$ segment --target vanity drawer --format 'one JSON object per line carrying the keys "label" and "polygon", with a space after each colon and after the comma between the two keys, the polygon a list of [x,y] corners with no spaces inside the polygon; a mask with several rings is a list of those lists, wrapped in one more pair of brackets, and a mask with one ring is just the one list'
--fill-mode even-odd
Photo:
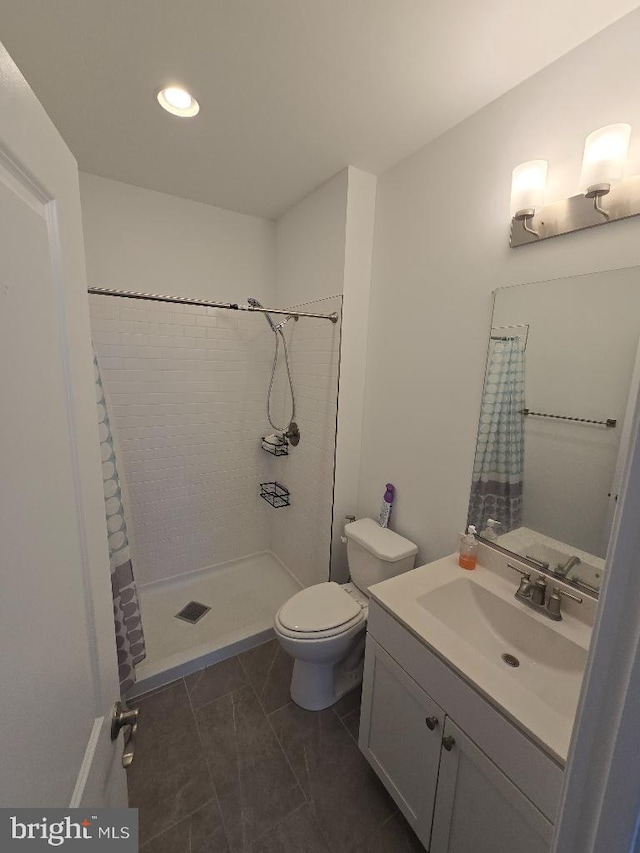
{"label": "vanity drawer", "polygon": [[553,822],[558,807],[563,777],[563,768],[464,680],[439,656],[411,633],[376,602],[371,599],[368,622],[368,632],[387,652],[432,698],[548,819]]}

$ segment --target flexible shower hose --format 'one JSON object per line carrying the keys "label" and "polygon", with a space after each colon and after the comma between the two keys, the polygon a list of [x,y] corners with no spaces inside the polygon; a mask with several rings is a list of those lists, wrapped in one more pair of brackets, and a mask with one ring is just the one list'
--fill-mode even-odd
{"label": "flexible shower hose", "polygon": [[[289,426],[295,419],[295,397],[292,376],[289,361],[287,343],[282,329],[278,328],[275,331],[275,349],[270,381],[267,396],[267,414],[269,422],[272,428],[279,432],[287,432]],[[282,339],[282,342],[289,385],[290,389],[292,414],[288,422],[283,426],[278,426],[274,421],[271,414],[271,399],[273,386],[276,372],[279,353],[279,335]]]}

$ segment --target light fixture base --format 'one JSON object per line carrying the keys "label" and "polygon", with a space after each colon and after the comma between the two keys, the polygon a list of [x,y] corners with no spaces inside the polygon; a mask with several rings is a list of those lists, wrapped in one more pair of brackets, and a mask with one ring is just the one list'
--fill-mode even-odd
{"label": "light fixture base", "polygon": [[513,218],[518,221],[524,221],[533,218],[535,214],[535,208],[524,208],[515,212]]}
{"label": "light fixture base", "polygon": [[590,186],[584,191],[584,196],[589,199],[598,198],[608,194],[611,190],[611,183],[598,183]]}
{"label": "light fixture base", "polygon": [[[611,185],[594,184],[588,187],[588,192],[595,192],[589,199],[584,193],[546,205],[536,211],[534,218],[525,219],[523,223],[539,233],[534,235],[513,218],[511,230],[510,247],[515,248],[581,230],[640,215],[640,174]],[[599,201],[605,194],[607,198],[607,210],[598,209]],[[608,186],[610,190],[605,193],[601,190]]]}

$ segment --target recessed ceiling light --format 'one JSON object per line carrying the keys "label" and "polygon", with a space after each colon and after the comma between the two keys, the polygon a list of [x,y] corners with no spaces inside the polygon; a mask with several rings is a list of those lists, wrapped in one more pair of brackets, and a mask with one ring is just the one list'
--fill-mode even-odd
{"label": "recessed ceiling light", "polygon": [[159,104],[167,111],[175,115],[183,117],[194,117],[199,111],[199,104],[186,90],[180,87],[172,86],[159,91],[157,97]]}

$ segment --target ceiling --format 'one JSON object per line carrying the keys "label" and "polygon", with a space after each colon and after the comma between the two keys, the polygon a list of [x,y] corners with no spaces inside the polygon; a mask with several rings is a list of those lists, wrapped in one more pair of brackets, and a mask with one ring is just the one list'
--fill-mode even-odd
{"label": "ceiling", "polygon": [[[631,0],[383,0],[0,0],[0,37],[85,171],[245,213],[274,218],[348,164],[378,174],[636,7]],[[171,83],[185,85],[201,104],[200,114],[194,119],[175,118],[158,108],[156,90]]]}

